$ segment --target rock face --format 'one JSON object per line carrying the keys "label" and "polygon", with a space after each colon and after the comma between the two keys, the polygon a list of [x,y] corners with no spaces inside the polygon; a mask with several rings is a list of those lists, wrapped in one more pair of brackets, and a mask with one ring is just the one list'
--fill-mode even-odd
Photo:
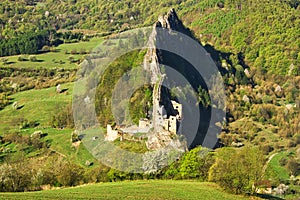
{"label": "rock face", "polygon": [[[148,149],[157,149],[171,144],[173,135],[177,133],[177,130],[180,122],[182,110],[181,105],[176,102],[171,101],[170,95],[168,89],[162,87],[163,82],[165,78],[166,74],[162,72],[160,65],[160,61],[163,59],[162,54],[159,50],[155,48],[155,43],[159,38],[156,31],[156,27],[160,27],[174,30],[182,32],[187,32],[182,23],[179,19],[173,8],[164,16],[160,16],[157,21],[154,25],[153,31],[149,38],[149,46],[154,48],[150,48],[147,52],[144,59],[144,69],[149,72],[150,72],[151,82],[153,86],[153,108],[152,115],[153,133],[148,139],[146,143]],[[180,108],[180,112],[176,110],[175,105]]]}
{"label": "rock face", "polygon": [[160,27],[169,29],[174,30],[180,32],[189,36],[192,36],[191,32],[186,28],[178,17],[174,9],[170,9],[170,11],[165,16],[161,16],[159,17],[157,22],[155,23],[155,27]]}

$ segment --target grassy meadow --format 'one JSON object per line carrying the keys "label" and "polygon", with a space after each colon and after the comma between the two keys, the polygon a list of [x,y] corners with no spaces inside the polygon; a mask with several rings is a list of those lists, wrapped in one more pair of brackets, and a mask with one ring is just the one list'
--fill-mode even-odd
{"label": "grassy meadow", "polygon": [[[70,63],[69,57],[73,57],[75,59],[80,59],[84,58],[85,54],[80,54],[81,51],[90,52],[100,44],[103,40],[103,38],[99,38],[95,37],[86,42],[70,43],[62,44],[55,48],[55,51],[51,52],[43,53],[35,55],[37,60],[36,62],[29,61],[29,55],[24,55],[22,56],[28,60],[26,61],[18,61],[19,55],[6,57],[8,60],[6,66],[0,61],[0,67],[24,68],[46,68],[50,69],[57,68],[71,69],[78,68],[78,64],[74,63]],[[76,51],[76,54],[71,54],[70,55],[71,51]]]}
{"label": "grassy meadow", "polygon": [[2,110],[0,112],[0,119],[1,123],[0,126],[0,130],[2,133],[4,128],[11,128],[13,129],[18,128],[18,124],[21,119],[26,119],[29,121],[36,121],[40,123],[40,126],[45,127],[49,126],[50,121],[52,116],[60,109],[70,103],[72,98],[73,92],[73,83],[69,83],[61,85],[61,89],[65,90],[65,92],[58,94],[56,92],[56,88],[52,87],[44,89],[35,89],[17,93],[11,96],[13,102],[17,102],[22,108],[14,110],[12,106],[7,106]]}
{"label": "grassy meadow", "polygon": [[149,181],[131,181],[117,182],[94,184],[70,188],[34,192],[16,193],[0,193],[0,200],[15,199],[86,199],[152,199],[150,200],[159,199],[171,199],[175,200],[178,199],[216,200],[238,200],[257,199],[253,197],[238,196],[226,193],[215,184],[211,183],[191,181],[156,180],[151,180]]}

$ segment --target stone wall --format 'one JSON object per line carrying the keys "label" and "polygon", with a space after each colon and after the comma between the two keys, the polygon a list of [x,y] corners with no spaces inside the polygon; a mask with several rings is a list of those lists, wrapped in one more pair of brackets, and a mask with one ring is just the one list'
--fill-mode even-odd
{"label": "stone wall", "polygon": [[106,141],[113,141],[115,140],[119,137],[118,132],[117,130],[113,130],[110,124],[108,124],[107,127],[107,134],[105,138]]}

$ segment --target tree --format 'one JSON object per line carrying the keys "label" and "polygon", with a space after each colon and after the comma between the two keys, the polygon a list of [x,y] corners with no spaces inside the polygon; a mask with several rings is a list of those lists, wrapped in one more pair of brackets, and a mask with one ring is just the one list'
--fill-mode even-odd
{"label": "tree", "polygon": [[300,173],[300,163],[293,157],[289,159],[287,163],[287,167],[291,174],[295,176],[299,175]]}
{"label": "tree", "polygon": [[254,194],[257,185],[261,180],[263,175],[264,157],[257,147],[245,147],[241,149],[225,148],[219,149],[217,152],[216,161],[214,165],[210,168],[209,175],[209,180],[218,183],[222,187],[229,191],[237,194],[248,193]]}
{"label": "tree", "polygon": [[23,191],[29,187],[31,183],[30,180],[34,171],[30,169],[28,162],[25,159],[25,155],[22,153],[16,153],[18,154],[9,157],[4,164],[0,165],[0,191],[11,191],[9,192]]}
{"label": "tree", "polygon": [[207,180],[209,168],[211,167],[214,161],[213,157],[211,156],[213,155],[210,149],[204,148],[200,146],[198,147],[193,149],[185,154],[182,159],[180,163],[179,170],[179,172],[182,178],[198,178],[202,180],[203,181]]}
{"label": "tree", "polygon": [[209,94],[207,91],[208,90],[206,90],[200,86],[198,89],[198,100],[199,102],[202,106],[207,108],[207,107],[211,105],[211,102]]}

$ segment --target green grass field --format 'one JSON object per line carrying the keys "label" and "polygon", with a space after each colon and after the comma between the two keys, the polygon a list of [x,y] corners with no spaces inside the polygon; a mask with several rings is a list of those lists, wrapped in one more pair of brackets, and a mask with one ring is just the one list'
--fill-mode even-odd
{"label": "green grass field", "polygon": [[288,153],[289,152],[281,152],[279,153],[273,157],[268,166],[267,171],[268,172],[272,174],[274,175],[272,176],[276,176],[281,180],[288,180],[290,176],[288,170],[284,167],[280,165],[280,159],[284,157],[287,157]]}
{"label": "green grass field", "polygon": [[[23,135],[31,135],[35,131],[40,130],[48,134],[44,139],[51,143],[51,149],[61,154],[66,156],[66,158],[84,166],[85,160],[96,161],[93,157],[86,149],[82,143],[78,148],[72,147],[71,140],[70,141],[72,129],[57,129],[50,126],[51,117],[59,110],[63,107],[71,103],[73,92],[73,87],[74,83],[61,84],[61,89],[68,89],[63,93],[57,94],[55,87],[36,90],[35,89],[17,93],[12,96],[13,102],[17,101],[19,105],[24,106],[18,110],[14,110],[11,105],[9,105],[0,111],[0,135],[9,129],[18,131]],[[30,121],[36,121],[40,123],[39,127],[34,128],[20,129],[18,124],[21,118]],[[35,155],[26,155],[30,157]],[[32,153],[38,153],[37,151]]]}
{"label": "green grass field", "polygon": [[17,101],[20,106],[24,106],[21,109],[15,110],[10,105],[5,107],[4,109],[0,111],[0,132],[2,133],[4,129],[8,127],[12,129],[18,128],[17,124],[20,118],[26,119],[29,121],[36,121],[40,123],[40,126],[47,127],[52,117],[57,111],[71,102],[73,90],[73,83],[61,84],[61,88],[67,90],[63,93],[57,94],[56,92],[56,88],[54,87],[43,89],[36,90],[36,89],[26,91],[17,93],[11,96],[13,98],[13,102]]}
{"label": "green grass field", "polygon": [[51,190],[35,192],[17,193],[0,193],[0,199],[6,200],[9,199],[152,199],[150,200],[159,199],[163,200],[166,199],[186,199],[193,200],[191,199],[200,200],[230,200],[255,199],[251,198],[229,194],[223,191],[216,184],[191,181],[154,180],[151,180],[149,181],[131,181],[95,184],[63,189]]}
{"label": "green grass field", "polygon": [[[4,65],[1,61],[0,63],[0,67],[26,68],[46,68],[50,69],[57,68],[71,69],[78,68],[78,65],[74,63],[70,63],[68,59],[71,55],[74,59],[80,59],[84,57],[86,55],[77,54],[73,55],[64,53],[67,51],[69,53],[73,50],[77,50],[75,51],[79,52],[82,50],[89,51],[91,51],[99,45],[103,40],[103,38],[92,38],[90,41],[86,42],[73,43],[67,44],[63,44],[56,47],[56,52],[52,52],[44,53],[36,55],[38,62],[24,61],[18,61],[18,56],[19,55],[6,57],[7,59],[8,57],[8,63],[10,64]],[[29,55],[24,55],[26,56],[28,60]],[[60,63],[58,62],[63,61]]]}

